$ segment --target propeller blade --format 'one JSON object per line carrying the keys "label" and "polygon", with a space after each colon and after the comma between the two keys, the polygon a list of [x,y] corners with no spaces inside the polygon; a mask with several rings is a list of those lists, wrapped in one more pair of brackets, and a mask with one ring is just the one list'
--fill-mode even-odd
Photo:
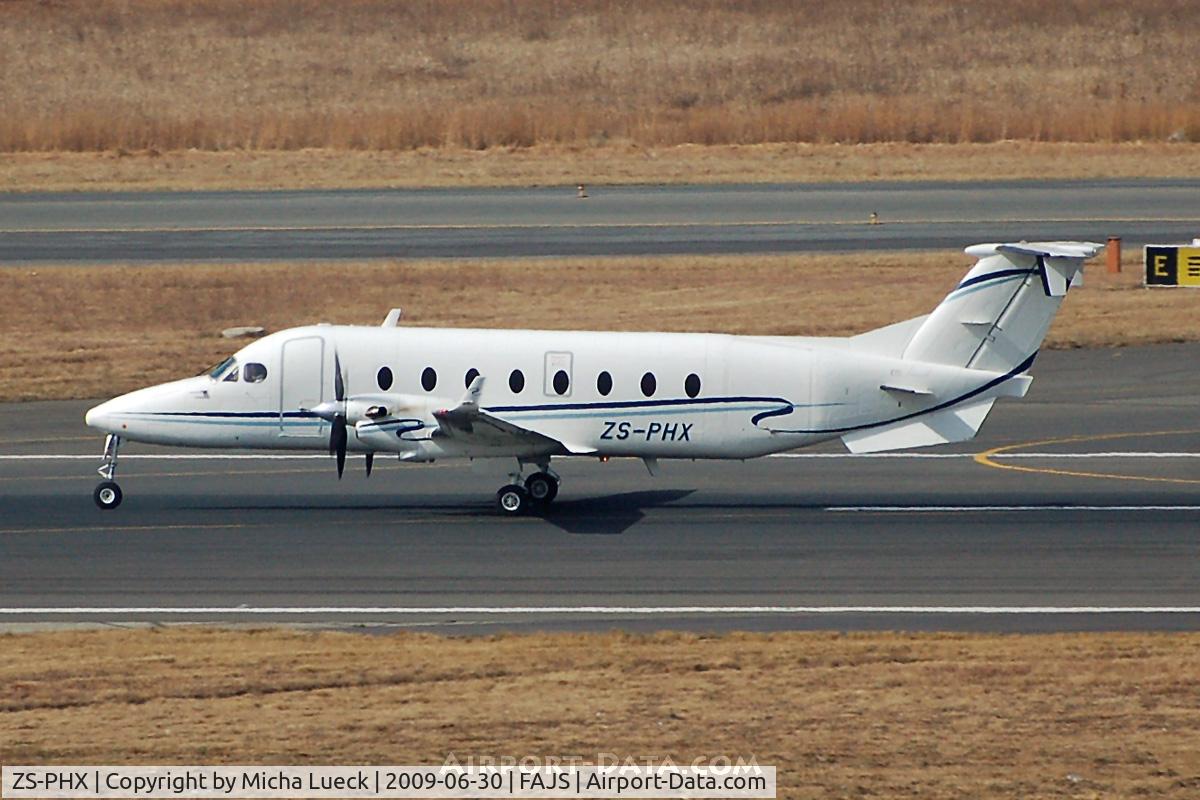
{"label": "propeller blade", "polygon": [[336,455],[338,478],[341,479],[344,469],[347,447],[347,429],[345,415],[338,415],[334,420],[331,427],[330,446],[331,455]]}
{"label": "propeller blade", "polygon": [[334,354],[334,389],[335,399],[333,403],[322,403],[313,411],[323,418],[329,419],[331,424],[329,448],[330,455],[336,456],[337,475],[340,481],[344,471],[348,439],[345,397],[345,383],[339,355],[335,347]]}
{"label": "propeller blade", "polygon": [[370,478],[373,466],[373,452],[369,452],[365,454],[366,477]]}
{"label": "propeller blade", "polygon": [[340,357],[335,349],[335,373],[334,380],[335,398],[339,403],[345,400],[345,391],[344,380],[340,363]]}

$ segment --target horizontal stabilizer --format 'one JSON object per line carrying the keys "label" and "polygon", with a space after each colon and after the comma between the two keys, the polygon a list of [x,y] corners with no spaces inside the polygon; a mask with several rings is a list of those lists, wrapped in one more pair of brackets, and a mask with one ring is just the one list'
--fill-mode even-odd
{"label": "horizontal stabilizer", "polygon": [[973,245],[965,248],[964,253],[980,258],[997,253],[1017,255],[1083,259],[1093,258],[1105,246],[1099,243],[1076,241],[995,243]]}
{"label": "horizontal stabilizer", "polygon": [[936,445],[969,440],[975,436],[993,405],[994,397],[970,404],[943,410],[932,414],[882,427],[848,433],[840,437],[851,453],[870,453]]}

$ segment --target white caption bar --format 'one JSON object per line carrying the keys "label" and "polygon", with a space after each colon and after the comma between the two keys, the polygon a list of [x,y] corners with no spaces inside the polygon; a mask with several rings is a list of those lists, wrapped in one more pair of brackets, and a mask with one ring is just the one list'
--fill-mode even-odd
{"label": "white caption bar", "polygon": [[573,765],[528,767],[518,766],[372,766],[350,767],[316,766],[53,766],[3,766],[2,797],[9,798],[293,798],[484,798],[776,798],[776,767],[729,763],[722,766],[595,766]]}

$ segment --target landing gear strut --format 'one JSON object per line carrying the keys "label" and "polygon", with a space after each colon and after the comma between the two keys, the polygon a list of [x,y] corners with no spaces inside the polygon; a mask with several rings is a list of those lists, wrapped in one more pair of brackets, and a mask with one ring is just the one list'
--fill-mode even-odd
{"label": "landing gear strut", "polygon": [[114,480],[116,472],[118,453],[121,441],[119,436],[110,434],[106,437],[102,465],[97,471],[104,480],[94,489],[93,498],[98,507],[104,510],[114,509],[120,505],[123,498],[123,494],[119,486]]}
{"label": "landing gear strut", "polygon": [[496,497],[496,507],[505,516],[515,516],[527,513],[534,508],[547,506],[554,500],[559,491],[560,479],[550,468],[549,461],[537,464],[539,471],[533,473],[522,481],[521,471],[524,464],[518,460],[518,469],[510,475],[510,483],[498,490]]}

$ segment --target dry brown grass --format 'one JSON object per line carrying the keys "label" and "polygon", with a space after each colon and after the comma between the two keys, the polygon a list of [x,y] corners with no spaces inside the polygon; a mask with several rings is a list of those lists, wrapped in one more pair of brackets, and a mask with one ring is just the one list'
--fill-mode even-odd
{"label": "dry brown grass", "polygon": [[[570,259],[558,261],[410,262],[49,267],[0,269],[0,296],[10,298],[0,322],[0,400],[101,397],[198,372],[239,347],[217,335],[225,327],[254,323],[275,330],[319,321],[377,325],[391,305],[404,306],[407,325],[694,331],[792,335],[850,335],[924,313],[936,305],[972,263],[961,253],[899,253],[827,255]],[[1108,277],[1100,264],[1093,265],[1084,288],[1072,292],[1047,339],[1052,348],[1200,340],[1200,317],[1195,312],[1196,294],[1187,289],[1142,289],[1136,254],[1128,255],[1124,274]]]}
{"label": "dry brown grass", "polygon": [[1039,0],[869,0],[779,3],[768,0],[660,0],[647,4],[628,0],[436,0],[323,2],[319,0],[11,0],[0,5],[0,151],[40,151],[290,149],[310,147],[371,149],[524,147],[548,143],[594,145],[616,140],[647,146],[776,142],[988,142],[1006,139],[1101,142],[1200,138],[1200,61],[1191,57],[1200,6],[1188,0],[1080,0],[1048,4]]}
{"label": "dry brown grass", "polygon": [[1200,635],[1098,634],[1018,636],[926,634],[555,634],[454,638],[415,634],[372,637],[344,634],[175,628],[155,631],[61,632],[0,636],[0,762],[9,763],[441,764],[448,757],[576,757],[593,760],[602,754],[681,762],[724,755],[776,765],[782,798],[871,796],[924,798],[1133,797],[1194,798],[1200,786],[1200,712],[1194,682]]}
{"label": "dry brown grass", "polygon": [[301,150],[293,151],[200,151],[69,153],[0,153],[0,191],[262,189],[543,185],[652,183],[809,182],[928,180],[1060,179],[1200,176],[1200,145],[1184,143],[1092,143],[1001,142],[988,144],[778,144],[645,147],[615,144],[598,147],[555,145],[477,150],[430,148],[400,151]]}

